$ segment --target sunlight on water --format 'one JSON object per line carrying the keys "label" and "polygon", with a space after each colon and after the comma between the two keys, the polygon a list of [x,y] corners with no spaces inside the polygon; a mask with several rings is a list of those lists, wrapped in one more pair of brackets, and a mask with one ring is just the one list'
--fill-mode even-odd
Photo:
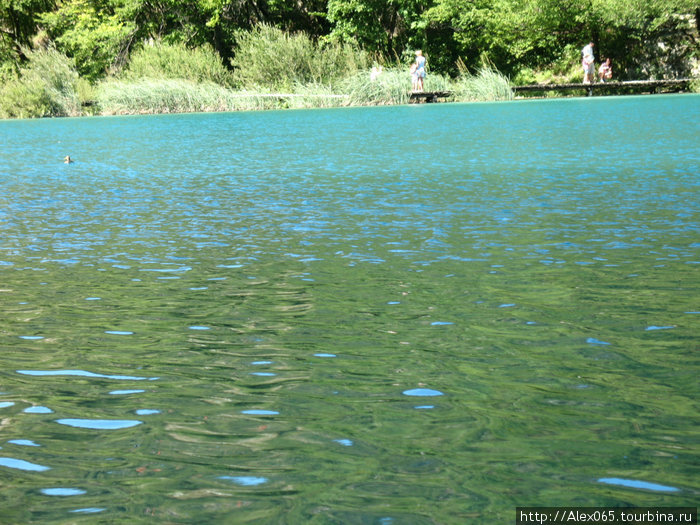
{"label": "sunlight on water", "polygon": [[249,113],[0,121],[0,343],[3,349],[0,421],[1,521],[11,523],[165,522],[170,523],[510,523],[516,506],[687,506],[697,504],[698,400],[697,335],[700,331],[700,247],[697,218],[700,212],[700,96],[671,95]]}
{"label": "sunlight on water", "polygon": [[644,481],[615,478],[602,478],[598,480],[601,483],[613,485],[618,485],[626,487],[643,489],[647,490],[667,492],[675,492],[680,489],[677,488]]}
{"label": "sunlight on water", "polygon": [[39,472],[43,471],[50,470],[50,467],[40,465],[23,460],[19,459],[4,457],[0,457],[0,466],[27,471],[35,471]]}
{"label": "sunlight on water", "polygon": [[158,378],[153,378],[130,376],[112,375],[108,375],[79,370],[17,370],[17,373],[25,375],[40,376],[73,376],[110,379],[121,380],[135,380],[137,381],[150,379],[151,380]]}
{"label": "sunlight on water", "polygon": [[80,428],[103,430],[111,430],[129,428],[144,423],[137,420],[111,420],[89,419],[75,419],[69,418],[56,420],[57,423],[64,425]]}
{"label": "sunlight on water", "polygon": [[41,493],[51,496],[71,496],[82,495],[87,492],[84,490],[72,488],[47,488],[45,489],[41,489]]}

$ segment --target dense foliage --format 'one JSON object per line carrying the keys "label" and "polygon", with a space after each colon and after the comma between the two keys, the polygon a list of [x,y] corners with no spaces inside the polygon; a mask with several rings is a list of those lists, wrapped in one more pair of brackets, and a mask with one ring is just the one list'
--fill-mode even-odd
{"label": "dense foliage", "polygon": [[499,71],[516,83],[580,80],[580,47],[593,40],[598,58],[611,57],[616,80],[697,76],[700,62],[700,8],[695,0],[259,0],[252,2],[237,0],[6,0],[0,3],[0,100],[22,99],[22,93],[57,112],[58,105],[47,103],[33,82],[41,49],[69,69],[97,89],[101,83],[161,79],[211,82],[222,87],[242,89],[299,89],[308,83],[322,90],[334,89],[347,79],[360,79],[374,62],[388,70],[406,68],[417,48],[427,56],[431,75],[474,80],[484,68]]}

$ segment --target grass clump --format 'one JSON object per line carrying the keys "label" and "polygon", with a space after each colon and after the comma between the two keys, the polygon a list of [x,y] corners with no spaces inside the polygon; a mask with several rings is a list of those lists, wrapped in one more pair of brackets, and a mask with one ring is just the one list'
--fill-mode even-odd
{"label": "grass clump", "polygon": [[81,84],[73,61],[52,47],[48,48],[25,52],[28,58],[27,65],[20,69],[18,76],[12,78],[0,88],[0,118],[25,118],[71,116],[77,116],[82,111],[78,92]]}
{"label": "grass clump", "polygon": [[[382,69],[384,70],[373,79],[369,70],[359,72],[345,79],[341,85],[341,89],[348,94],[348,104],[353,105],[384,105],[405,104],[409,103],[412,87],[411,75],[408,68],[400,65]],[[438,74],[429,74],[424,80],[424,91],[451,91],[450,80]]]}
{"label": "grass clump", "polygon": [[456,101],[497,101],[512,100],[514,95],[508,78],[493,68],[488,66],[483,66],[476,75],[463,72],[453,85],[453,95]]}
{"label": "grass clump", "polygon": [[226,100],[228,89],[213,83],[198,83],[182,79],[163,79],[144,78],[131,81],[121,80],[108,80],[99,85],[97,91],[97,102],[102,114],[130,114],[223,111],[227,109]]}
{"label": "grass clump", "polygon": [[329,87],[320,85],[305,85],[297,87],[296,94],[276,93],[269,90],[235,90],[212,83],[197,83],[182,79],[142,79],[132,81],[112,80],[100,84],[97,90],[97,102],[101,113],[106,115],[233,111],[246,111],[291,108],[337,107],[345,104],[347,97],[332,93]]}
{"label": "grass clump", "polygon": [[369,71],[361,71],[345,79],[342,85],[342,90],[348,94],[350,105],[384,105],[405,104],[409,102],[411,87],[411,76],[405,68],[387,68],[372,81]]}

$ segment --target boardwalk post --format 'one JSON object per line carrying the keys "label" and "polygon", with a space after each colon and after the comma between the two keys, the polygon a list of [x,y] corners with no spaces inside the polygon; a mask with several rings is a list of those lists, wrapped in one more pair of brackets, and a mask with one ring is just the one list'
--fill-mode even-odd
{"label": "boardwalk post", "polygon": [[419,102],[422,98],[426,103],[438,102],[439,98],[446,98],[451,97],[452,93],[448,91],[424,91],[420,92],[413,92],[410,94],[409,101],[412,102]]}

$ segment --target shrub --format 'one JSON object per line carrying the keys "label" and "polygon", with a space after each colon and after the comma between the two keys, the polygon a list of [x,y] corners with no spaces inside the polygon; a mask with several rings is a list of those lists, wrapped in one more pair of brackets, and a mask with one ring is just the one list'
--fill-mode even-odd
{"label": "shrub", "polygon": [[232,61],[236,81],[243,86],[266,86],[276,89],[290,90],[296,85],[309,83],[332,85],[340,79],[368,66],[368,59],[365,53],[348,44],[329,42],[316,43],[305,33],[288,33],[276,28],[263,24],[248,32],[239,32],[236,37],[237,45],[236,53]]}
{"label": "shrub", "polygon": [[146,45],[132,54],[125,72],[122,77],[127,80],[135,80],[147,78],[154,79],[185,79],[190,81],[202,83],[209,82],[230,87],[232,78],[230,73],[224,65],[220,57],[212,47],[208,45],[196,48],[188,48],[183,44],[168,44],[158,43],[153,45]]}
{"label": "shrub", "polygon": [[25,52],[28,57],[28,65],[20,69],[19,76],[5,84],[0,90],[0,115],[4,118],[30,118],[48,116],[75,116],[80,114],[80,102],[77,92],[77,88],[79,79],[73,61],[52,47],[43,49]]}

